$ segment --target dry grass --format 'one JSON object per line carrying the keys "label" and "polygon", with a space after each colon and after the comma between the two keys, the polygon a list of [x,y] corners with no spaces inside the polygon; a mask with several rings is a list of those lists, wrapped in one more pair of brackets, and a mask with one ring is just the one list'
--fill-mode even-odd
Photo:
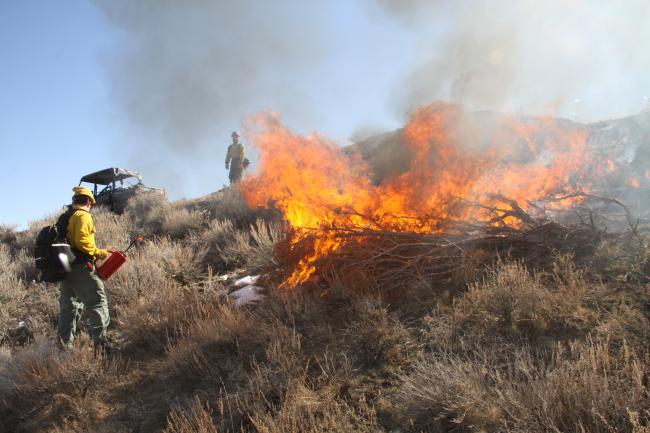
{"label": "dry grass", "polygon": [[209,406],[202,404],[197,397],[187,408],[178,407],[173,409],[167,419],[167,427],[164,433],[219,433],[213,421],[213,413]]}
{"label": "dry grass", "polygon": [[110,409],[107,402],[98,397],[104,383],[116,374],[120,374],[117,365],[94,357],[93,352],[89,347],[78,346],[70,352],[62,352],[51,339],[38,337],[34,343],[10,357],[5,356],[0,365],[0,397],[5,431],[14,431],[11,426],[21,425],[24,431],[54,431],[53,426],[58,425],[68,431],[77,431],[90,429],[94,425],[100,424]]}
{"label": "dry grass", "polygon": [[547,432],[553,431],[592,432],[632,431],[630,412],[641,414],[647,424],[648,387],[643,383],[647,370],[647,358],[641,358],[628,347],[623,357],[614,355],[606,343],[589,341],[582,344],[576,343],[558,347],[548,354],[541,355],[533,349],[520,349],[504,359],[504,354],[482,349],[467,357],[445,354],[432,356],[417,366],[412,373],[405,375],[396,395],[397,405],[404,421],[411,426],[410,431],[435,430],[478,431]]}
{"label": "dry grass", "polygon": [[[466,294],[458,300],[454,308],[457,333],[473,335],[480,339],[498,337],[513,339],[521,338],[532,340],[543,337],[549,333],[555,336],[573,335],[586,329],[593,324],[597,317],[595,312],[584,307],[583,302],[590,286],[570,264],[565,267],[557,266],[555,273],[550,276],[539,274],[532,274],[519,262],[500,264],[494,269],[480,282],[471,284]],[[557,264],[563,264],[567,259],[561,258]]]}
{"label": "dry grass", "polygon": [[[545,258],[555,265],[533,272],[520,262],[503,260],[491,269],[476,265],[485,261],[468,251],[451,282],[442,285],[416,275],[394,292],[371,293],[362,274],[334,269],[330,287],[318,282],[297,290],[270,289],[263,304],[236,309],[215,274],[252,273],[278,267],[274,253],[286,230],[273,217],[264,219],[246,207],[238,191],[230,188],[199,200],[172,204],[157,195],[139,195],[121,216],[95,210],[99,246],[123,248],[134,231],[147,235],[145,242],[129,252],[128,261],[106,284],[112,319],[109,333],[122,343],[123,353],[114,360],[93,358],[90,341],[83,332],[72,351],[61,353],[54,343],[58,307],[56,286],[36,283],[31,251],[38,228],[53,221],[55,214],[19,233],[3,227],[0,235],[0,332],[0,431],[223,432],[420,432],[614,432],[647,433],[650,423],[649,366],[650,360],[650,292],[642,277],[648,257],[618,247],[608,268],[597,268],[568,256]],[[7,337],[20,321],[26,321],[34,340]],[[607,263],[607,249],[599,248],[595,263]]]}

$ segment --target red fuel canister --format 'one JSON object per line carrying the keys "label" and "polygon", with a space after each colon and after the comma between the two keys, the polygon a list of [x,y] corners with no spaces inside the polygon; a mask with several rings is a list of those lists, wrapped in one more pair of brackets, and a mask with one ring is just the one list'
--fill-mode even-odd
{"label": "red fuel canister", "polygon": [[102,280],[106,280],[124,264],[126,260],[126,256],[123,252],[119,251],[113,251],[110,255],[100,266],[96,268],[96,271]]}

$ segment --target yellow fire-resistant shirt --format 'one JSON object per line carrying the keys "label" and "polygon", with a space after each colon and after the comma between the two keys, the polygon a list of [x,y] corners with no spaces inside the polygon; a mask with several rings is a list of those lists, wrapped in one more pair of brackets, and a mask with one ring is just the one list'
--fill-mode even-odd
{"label": "yellow fire-resistant shirt", "polygon": [[74,206],[75,210],[70,218],[67,229],[66,236],[72,247],[91,256],[94,260],[106,258],[109,254],[107,250],[97,248],[95,242],[95,228],[91,213],[87,211]]}
{"label": "yellow fire-resistant shirt", "polygon": [[244,159],[244,148],[243,144],[238,142],[239,143],[233,143],[228,147],[225,161],[227,165],[231,160],[236,161],[240,164]]}

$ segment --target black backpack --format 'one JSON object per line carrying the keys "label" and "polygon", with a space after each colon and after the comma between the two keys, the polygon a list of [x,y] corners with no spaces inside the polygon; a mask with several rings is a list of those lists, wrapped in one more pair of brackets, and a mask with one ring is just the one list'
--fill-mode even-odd
{"label": "black backpack", "polygon": [[39,233],[36,240],[36,244],[34,252],[36,267],[40,272],[40,281],[54,283],[63,280],[71,270],[71,265],[76,259],[75,255],[67,239],[66,233],[69,221],[75,209],[70,206],[67,211],[60,216],[54,225],[44,227]]}

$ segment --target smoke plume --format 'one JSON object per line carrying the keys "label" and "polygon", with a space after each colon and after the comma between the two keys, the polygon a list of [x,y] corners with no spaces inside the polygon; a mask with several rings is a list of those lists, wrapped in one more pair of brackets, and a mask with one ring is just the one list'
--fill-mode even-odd
{"label": "smoke plume", "polygon": [[650,57],[646,55],[650,31],[650,3],[644,0],[617,2],[602,0],[553,0],[546,2],[531,0],[468,0],[446,1],[406,0],[377,0],[380,6],[413,33],[420,63],[409,76],[403,91],[394,94],[400,107],[406,111],[438,99],[462,103],[470,109],[493,109],[535,114],[555,114],[582,120],[592,120],[635,113],[643,109],[650,91]]}
{"label": "smoke plume", "polygon": [[317,65],[322,47],[320,36],[307,24],[317,18],[320,8],[293,1],[276,2],[208,0],[93,0],[111,24],[121,32],[121,42],[107,61],[112,94],[117,103],[118,110],[135,132],[166,150],[195,156],[202,143],[218,134],[227,143],[230,131],[236,128],[244,116],[261,109],[294,110],[301,97],[300,91],[292,82],[296,75]]}

